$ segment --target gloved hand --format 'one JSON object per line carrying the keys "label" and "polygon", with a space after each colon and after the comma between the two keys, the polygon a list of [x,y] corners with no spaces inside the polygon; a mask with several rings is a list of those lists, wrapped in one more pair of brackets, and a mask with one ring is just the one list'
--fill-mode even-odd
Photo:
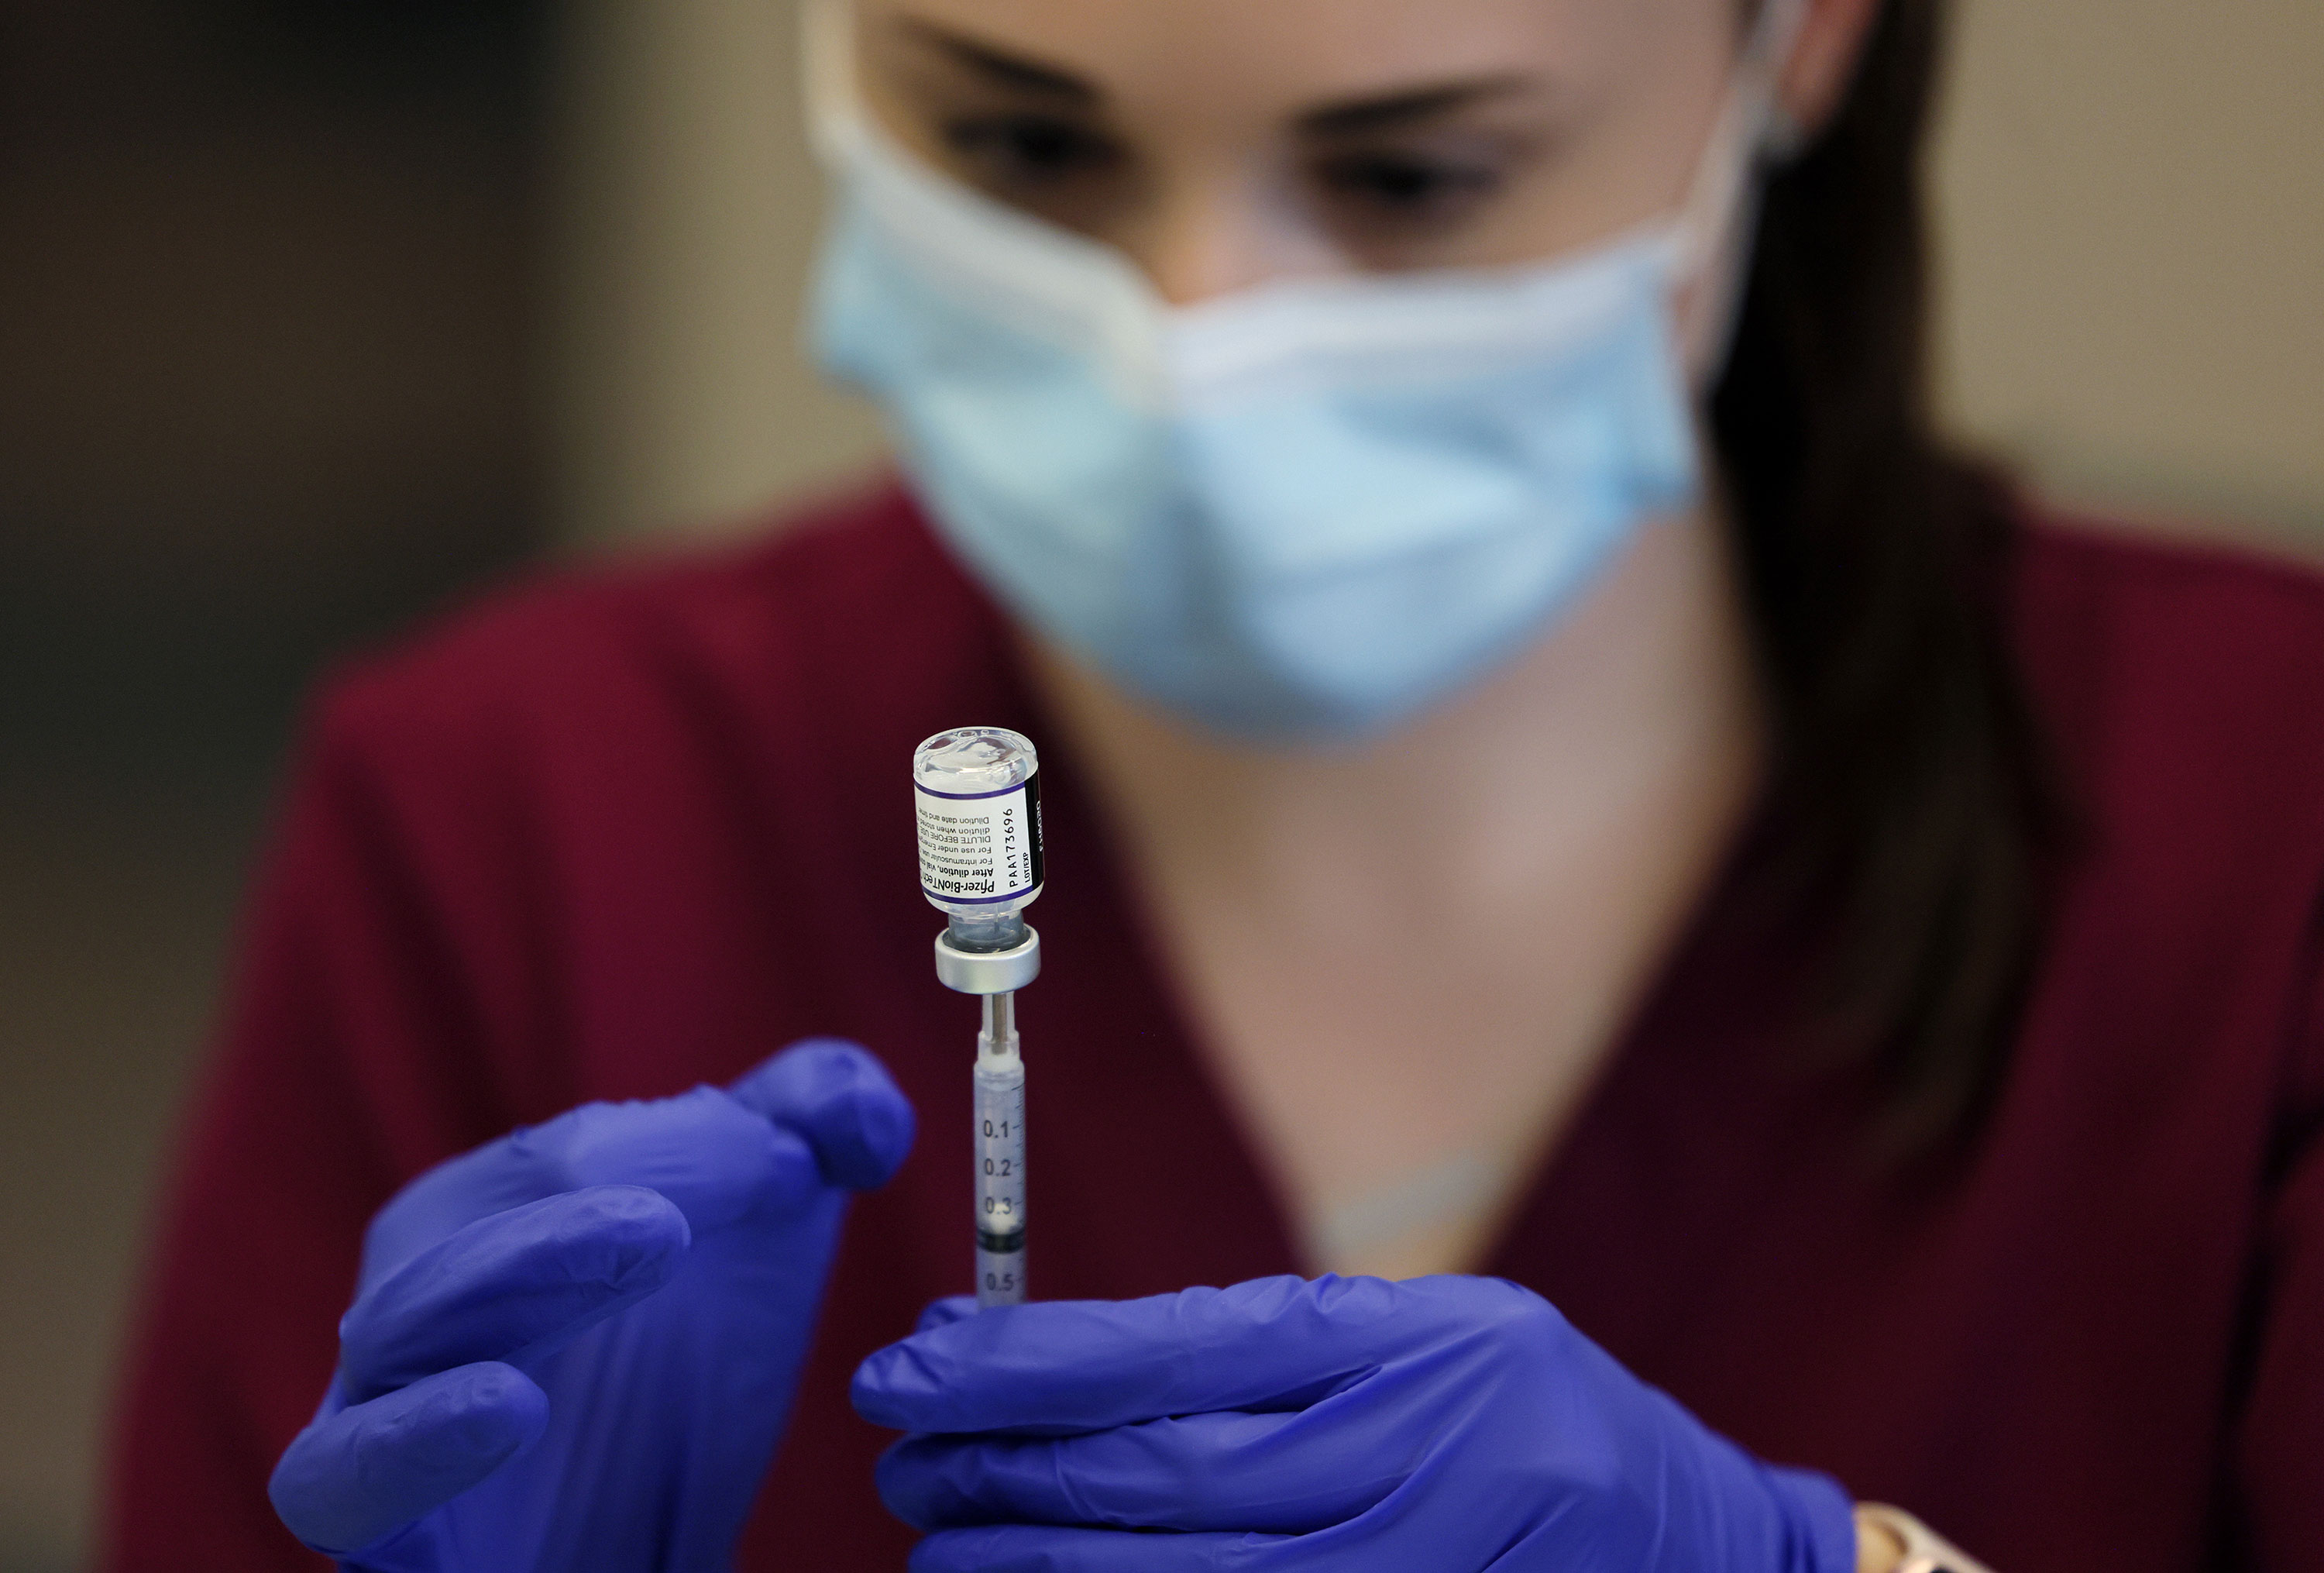
{"label": "gloved hand", "polygon": [[875,1423],[914,1432],[881,1460],[879,1486],[891,1511],[932,1534],[913,1557],[915,1573],[1332,1569],[1335,1573],[1628,1570],[1699,1573],[1853,1573],[1856,1544],[1849,1499],[1827,1477],[1760,1464],[1622,1368],[1536,1295],[1501,1281],[1444,1276],[1400,1283],[1327,1278],[1311,1283],[1286,1277],[1127,1302],[1047,1302],[972,1314],[941,1301],[915,1337],[872,1356],[854,1378],[855,1407]]}
{"label": "gloved hand", "polygon": [[355,1302],[341,1323],[341,1365],[316,1420],[276,1467],[270,1493],[281,1519],[308,1546],[375,1573],[724,1568],[785,1420],[850,1191],[883,1184],[909,1149],[913,1113],[878,1062],[853,1044],[815,1041],[779,1053],[726,1090],[706,1087],[659,1102],[588,1106],[446,1162],[410,1183],[369,1226]]}

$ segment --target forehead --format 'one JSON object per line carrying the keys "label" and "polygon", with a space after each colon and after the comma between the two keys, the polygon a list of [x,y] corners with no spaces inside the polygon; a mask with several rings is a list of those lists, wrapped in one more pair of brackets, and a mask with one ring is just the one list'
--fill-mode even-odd
{"label": "forehead", "polygon": [[1176,115],[1279,112],[1411,88],[1416,83],[1522,73],[1581,85],[1601,81],[1665,51],[1693,52],[1720,38],[1735,0],[856,0],[857,12],[874,37],[894,42],[922,23],[1085,78],[1126,110],[1166,109]]}

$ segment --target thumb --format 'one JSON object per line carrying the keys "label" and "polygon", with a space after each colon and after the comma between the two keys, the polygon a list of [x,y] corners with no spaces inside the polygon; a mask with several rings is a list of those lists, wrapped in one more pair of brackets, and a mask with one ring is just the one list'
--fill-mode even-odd
{"label": "thumb", "polygon": [[921,1312],[915,1328],[915,1333],[925,1333],[963,1320],[978,1314],[978,1303],[973,1296],[955,1295],[943,1298],[932,1302]]}

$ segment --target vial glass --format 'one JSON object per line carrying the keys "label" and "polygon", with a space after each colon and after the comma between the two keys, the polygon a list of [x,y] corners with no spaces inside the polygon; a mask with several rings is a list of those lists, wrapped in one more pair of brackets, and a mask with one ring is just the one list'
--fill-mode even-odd
{"label": "vial glass", "polygon": [[964,951],[1010,949],[1026,939],[1022,912],[1040,893],[1043,879],[1037,752],[1028,738],[1007,728],[982,726],[953,729],[930,738],[915,750],[913,771],[923,892],[933,906],[946,913],[952,944]]}

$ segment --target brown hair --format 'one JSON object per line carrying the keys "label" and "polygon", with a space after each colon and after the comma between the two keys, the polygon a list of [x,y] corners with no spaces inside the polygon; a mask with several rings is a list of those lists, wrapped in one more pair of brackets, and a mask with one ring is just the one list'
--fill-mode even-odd
{"label": "brown hair", "polygon": [[1713,403],[1713,427],[1738,522],[1738,551],[1777,733],[1786,889],[1812,903],[1825,946],[1818,1042],[1869,1074],[1880,1095],[1879,1144],[1915,1152],[1972,1129],[1998,1087],[2044,924],[2046,867],[2061,820],[2010,647],[2006,578],[2015,528],[2013,501],[1997,478],[1946,453],[1934,434],[1926,396],[1926,276],[1922,153],[1940,55],[1943,0],[1887,0],[1845,103],[1815,141],[1772,178],[1734,351]]}

